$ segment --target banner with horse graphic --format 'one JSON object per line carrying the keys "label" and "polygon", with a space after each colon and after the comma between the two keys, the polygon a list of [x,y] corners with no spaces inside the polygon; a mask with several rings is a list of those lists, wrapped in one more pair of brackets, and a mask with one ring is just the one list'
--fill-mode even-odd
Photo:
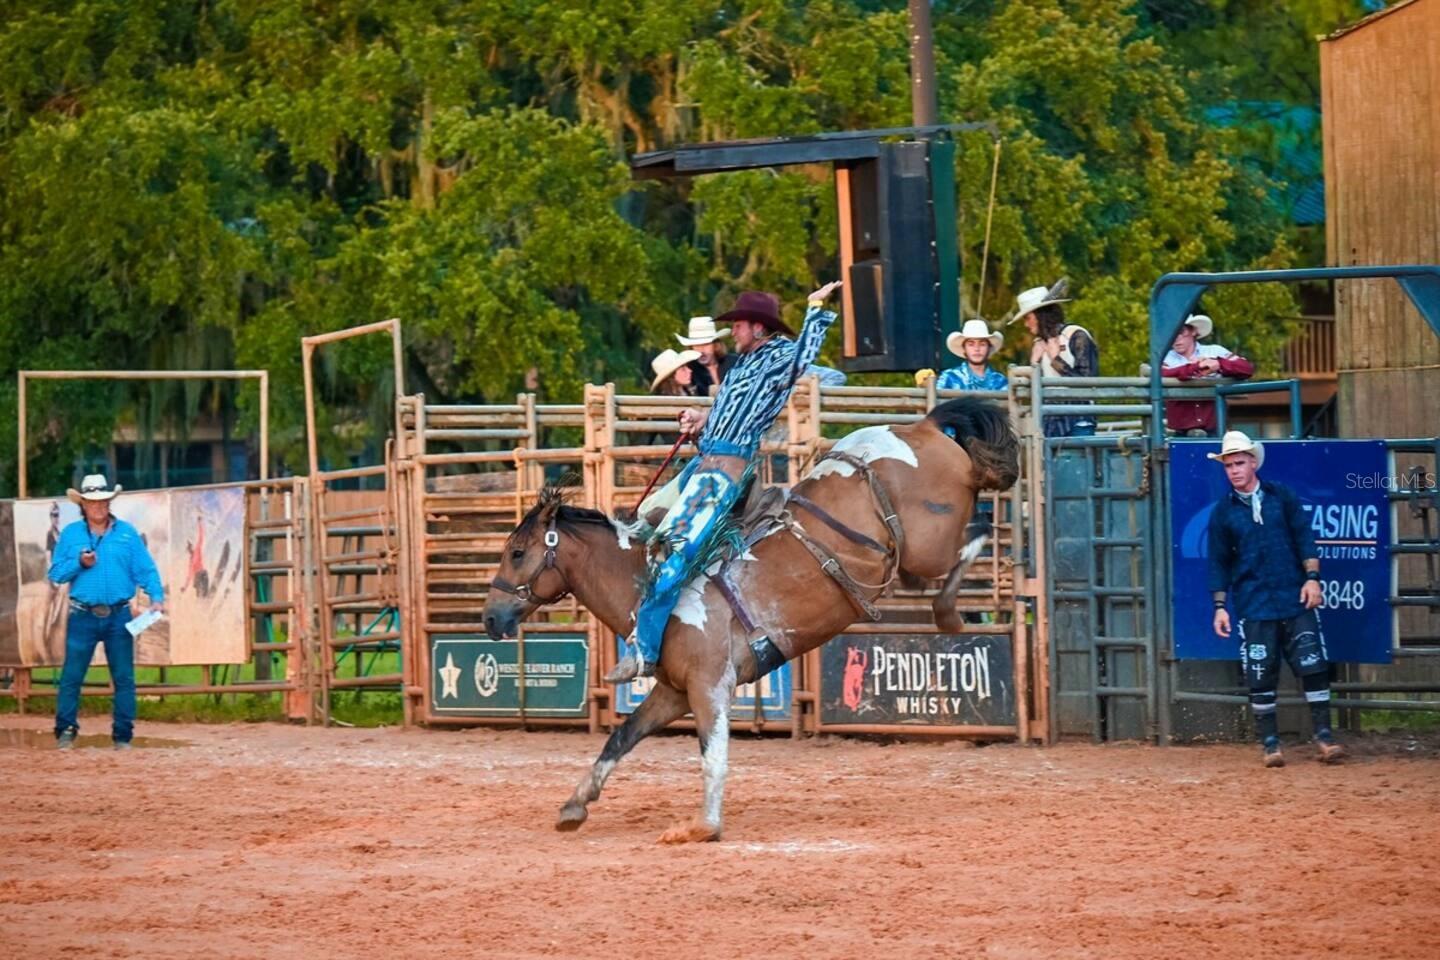
{"label": "banner with horse graphic", "polygon": [[843,635],[821,648],[821,724],[845,725],[1005,726],[1017,723],[1011,636],[893,634],[889,635]]}

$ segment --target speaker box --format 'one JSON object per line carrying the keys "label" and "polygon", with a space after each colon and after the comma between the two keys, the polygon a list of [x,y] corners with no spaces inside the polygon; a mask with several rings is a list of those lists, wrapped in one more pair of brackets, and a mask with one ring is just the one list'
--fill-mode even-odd
{"label": "speaker box", "polygon": [[842,366],[848,371],[910,371],[929,366],[938,368],[944,323],[941,313],[929,147],[927,140],[879,144],[879,157],[837,166],[836,177],[840,225],[842,275],[847,282],[843,297],[844,350]]}
{"label": "speaker box", "polygon": [[871,259],[852,264],[845,278],[849,287],[847,298],[850,307],[845,322],[853,330],[854,356],[885,358],[888,352],[884,324],[884,272],[882,260]]}

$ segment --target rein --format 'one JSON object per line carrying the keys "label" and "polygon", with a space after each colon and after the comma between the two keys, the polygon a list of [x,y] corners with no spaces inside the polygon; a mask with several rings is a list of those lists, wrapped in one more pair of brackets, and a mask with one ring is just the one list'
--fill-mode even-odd
{"label": "rein", "polygon": [[549,597],[539,595],[535,593],[534,586],[540,577],[556,566],[558,541],[559,542],[557,525],[559,509],[551,517],[544,538],[545,551],[543,565],[524,583],[516,586],[503,577],[497,576],[490,582],[492,587],[516,597],[523,602],[547,605],[558,601],[571,594],[568,589]]}
{"label": "rein", "polygon": [[647,499],[659,478],[672,461],[681,447],[689,437],[688,432],[682,431],[662,463],[652,476],[637,504],[637,513],[641,504]]}

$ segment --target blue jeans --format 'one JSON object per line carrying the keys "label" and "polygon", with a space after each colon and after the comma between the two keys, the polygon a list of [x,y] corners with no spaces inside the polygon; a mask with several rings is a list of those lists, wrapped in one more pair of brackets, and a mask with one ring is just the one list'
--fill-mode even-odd
{"label": "blue jeans", "polygon": [[136,694],[134,664],[134,639],[124,627],[130,619],[129,605],[121,605],[106,619],[87,612],[71,611],[67,625],[66,650],[58,697],[55,730],[57,736],[67,729],[73,728],[78,731],[78,711],[82,684],[97,645],[103,644],[109,669],[115,689],[112,734],[115,741],[129,741],[133,735],[133,725],[136,713]]}
{"label": "blue jeans", "polygon": [[658,527],[656,536],[670,543],[670,554],[656,571],[636,615],[635,641],[642,659],[651,664],[658,662],[665,629],[685,587],[699,572],[694,567],[710,548],[714,533],[726,517],[744,489],[743,479],[732,478],[719,470],[704,468],[698,457],[682,474],[682,488],[677,500]]}

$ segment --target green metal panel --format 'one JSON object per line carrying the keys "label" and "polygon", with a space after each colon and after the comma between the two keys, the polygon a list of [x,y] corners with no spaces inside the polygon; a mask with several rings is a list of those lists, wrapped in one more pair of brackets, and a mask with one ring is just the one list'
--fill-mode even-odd
{"label": "green metal panel", "polygon": [[[520,680],[519,643],[513,640],[493,641],[471,635],[446,635],[432,638],[432,710],[436,715],[510,717],[520,715]],[[546,635],[525,640],[524,687],[524,715],[538,717],[583,717],[587,715],[587,683],[589,672],[589,650],[584,635]]]}

